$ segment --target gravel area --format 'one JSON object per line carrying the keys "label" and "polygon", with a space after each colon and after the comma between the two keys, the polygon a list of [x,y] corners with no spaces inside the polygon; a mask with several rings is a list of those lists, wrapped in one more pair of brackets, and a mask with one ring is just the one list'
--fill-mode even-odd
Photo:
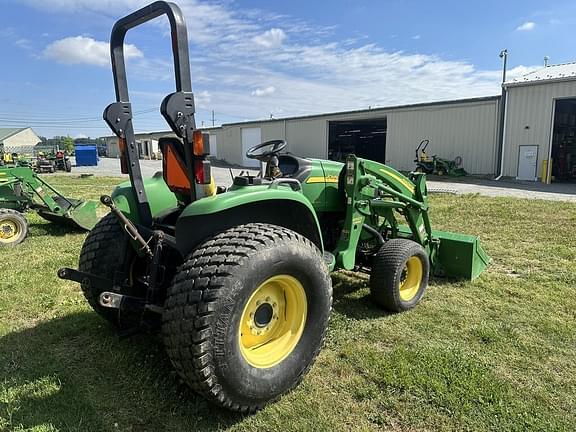
{"label": "gravel area", "polygon": [[[468,177],[454,179],[432,177],[428,178],[428,188],[433,193],[452,193],[461,194],[476,193],[487,196],[496,197],[511,197],[531,199],[538,199],[576,202],[576,184],[555,184],[547,185],[539,183],[505,180],[497,181]],[[119,159],[101,158],[98,167],[73,167],[71,175],[77,175],[83,173],[93,174],[97,176],[121,176]],[[228,186],[232,183],[231,170],[235,176],[245,169],[238,167],[230,168],[213,162],[212,171],[216,184]],[[141,160],[140,165],[144,177],[152,176],[156,172],[162,169],[162,161],[150,160]],[[252,175],[257,171],[251,170]]]}

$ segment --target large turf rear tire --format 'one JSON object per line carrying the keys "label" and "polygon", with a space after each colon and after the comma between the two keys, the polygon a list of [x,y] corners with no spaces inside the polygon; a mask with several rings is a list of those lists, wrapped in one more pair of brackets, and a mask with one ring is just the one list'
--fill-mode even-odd
{"label": "large turf rear tire", "polygon": [[196,249],[178,271],[169,290],[164,310],[162,333],[168,355],[179,374],[194,390],[219,406],[244,413],[255,412],[295,387],[311,367],[323,344],[332,304],[332,290],[330,277],[319,250],[309,240],[290,230],[274,225],[255,223],[232,228],[213,237]]}
{"label": "large turf rear tire", "polygon": [[9,209],[0,209],[0,247],[5,246],[14,246],[24,241],[28,234],[28,224],[27,220],[23,214],[15,210]]}
{"label": "large turf rear tire", "polygon": [[[98,222],[85,239],[79,258],[79,270],[113,280],[117,271],[122,271],[130,253],[131,249],[126,235],[118,220],[113,214],[109,213]],[[97,303],[101,291],[90,285],[82,283],[81,287],[84,295],[90,305],[95,311],[113,324],[118,326],[118,314],[116,309],[104,308]]]}
{"label": "large turf rear tire", "polygon": [[416,306],[423,296],[428,284],[430,267],[428,255],[421,245],[413,241],[405,239],[391,239],[382,246],[373,259],[370,281],[370,289],[373,301],[389,311],[398,312],[406,311]]}

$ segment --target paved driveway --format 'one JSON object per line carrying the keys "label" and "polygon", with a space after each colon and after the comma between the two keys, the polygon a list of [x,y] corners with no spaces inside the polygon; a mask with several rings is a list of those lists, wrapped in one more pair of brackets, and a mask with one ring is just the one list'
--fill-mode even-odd
{"label": "paved driveway", "polygon": [[[460,194],[477,193],[487,196],[497,197],[501,196],[506,197],[568,201],[576,202],[576,184],[557,184],[547,185],[533,182],[497,181],[467,177],[455,179],[431,177],[427,180],[430,192],[444,192]],[[119,159],[101,158],[98,167],[73,167],[71,175],[77,175],[81,173],[89,173],[99,176],[121,176]],[[233,175],[239,175],[243,168],[230,168],[213,163],[212,172],[217,184],[229,186],[232,182],[231,170]],[[144,177],[152,176],[156,172],[162,169],[162,161],[150,160],[141,160],[140,165]],[[252,169],[251,174],[257,174]]]}

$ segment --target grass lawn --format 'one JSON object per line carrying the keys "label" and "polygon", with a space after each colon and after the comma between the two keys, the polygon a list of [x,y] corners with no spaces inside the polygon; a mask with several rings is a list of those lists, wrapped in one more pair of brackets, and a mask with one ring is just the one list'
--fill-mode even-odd
{"label": "grass lawn", "polygon": [[[433,280],[421,305],[406,314],[388,315],[370,302],[365,278],[343,273],[334,274],[334,308],[327,343],[310,374],[296,390],[252,417],[244,417],[214,408],[188,389],[175,374],[157,339],[142,335],[120,340],[110,326],[89,309],[77,284],[57,279],[55,272],[61,266],[75,267],[85,234],[48,223],[30,213],[30,237],[16,249],[0,249],[0,430],[68,431],[321,430],[574,430],[576,423],[576,204],[468,196],[437,195],[432,197],[432,227],[480,235],[485,249],[494,260],[488,270],[474,283]],[[69,196],[91,198],[109,192],[118,179],[53,177],[49,180]]]}

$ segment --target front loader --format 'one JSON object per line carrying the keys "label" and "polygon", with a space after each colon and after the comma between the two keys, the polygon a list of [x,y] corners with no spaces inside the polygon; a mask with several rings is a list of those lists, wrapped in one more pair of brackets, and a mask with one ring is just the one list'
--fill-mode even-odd
{"label": "front loader", "polygon": [[16,166],[0,166],[0,246],[14,246],[24,241],[28,233],[28,223],[23,213],[30,210],[35,211],[43,218],[52,222],[69,224],[88,231],[94,227],[99,219],[97,210],[98,202],[89,200],[82,200],[66,197],[38,175],[30,166]]}
{"label": "front loader", "polygon": [[[117,101],[106,108],[103,117],[119,139],[122,169],[131,179],[100,200],[111,210],[87,236],[81,252],[78,269],[61,268],[58,277],[79,282],[91,307],[125,334],[141,331],[160,332],[173,367],[192,388],[217,405],[244,413],[254,412],[296,386],[311,367],[323,344],[332,305],[331,271],[342,269],[369,272],[371,296],[378,305],[398,313],[412,308],[421,300],[431,273],[451,277],[473,279],[487,266],[488,259],[475,237],[434,231],[428,216],[428,201],[424,174],[403,175],[388,166],[349,155],[344,164],[326,160],[302,158],[285,152],[285,140],[268,141],[249,149],[246,156],[267,164],[262,176],[238,175],[229,189],[214,188],[208,156],[208,137],[196,129],[189,67],[187,31],[181,11],[175,4],[158,1],[117,21],[111,33],[112,65]],[[176,86],[176,91],[165,98],[159,110],[178,138],[162,138],[159,143],[163,156],[163,172],[147,179],[142,179],[134,136],[124,61],[124,36],[129,29],[164,14],[170,22]]]}

